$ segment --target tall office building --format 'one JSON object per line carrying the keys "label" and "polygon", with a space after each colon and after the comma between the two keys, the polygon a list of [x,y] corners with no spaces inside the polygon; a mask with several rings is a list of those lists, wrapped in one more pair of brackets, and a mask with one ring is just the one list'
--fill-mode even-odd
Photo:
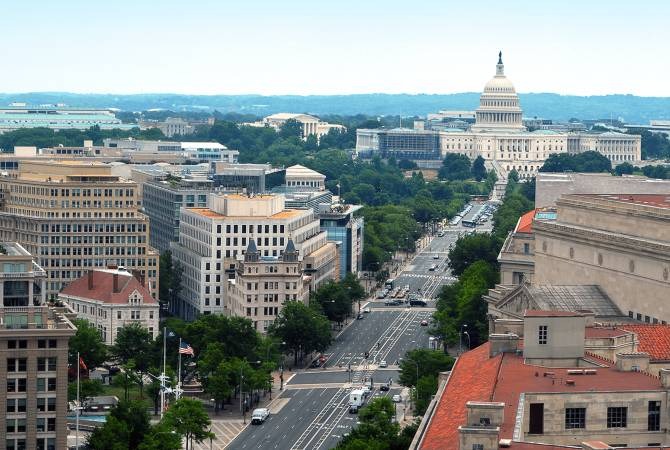
{"label": "tall office building", "polygon": [[105,268],[112,265],[140,271],[155,296],[157,292],[158,274],[158,255],[149,244],[149,220],[138,209],[138,184],[112,175],[110,166],[99,163],[64,161],[60,162],[44,161],[32,161],[20,163],[17,178],[0,177],[0,241],[16,241],[38,259],[40,265],[49,274],[45,289],[48,295],[55,295],[69,282],[80,277],[92,268]]}
{"label": "tall office building", "polygon": [[339,261],[339,276],[341,280],[350,272],[358,276],[362,269],[362,262],[364,235],[364,220],[363,216],[357,217],[353,214],[362,208],[362,205],[347,205],[339,204],[335,205],[327,204],[322,206],[318,214],[320,221],[320,227],[322,231],[326,231],[328,240],[337,243],[339,249],[338,253]]}
{"label": "tall office building", "polygon": [[181,213],[179,242],[171,245],[174,260],[179,262],[183,268],[182,287],[178,301],[170,306],[172,312],[188,319],[193,319],[199,314],[231,314],[231,308],[225,294],[227,279],[234,278],[237,260],[242,259],[250,241],[254,240],[261,257],[279,257],[291,238],[299,254],[304,275],[309,278],[309,288],[314,289],[329,280],[338,278],[337,246],[328,240],[327,233],[321,230],[318,217],[312,209],[286,209],[283,195],[267,195],[249,196],[234,194],[210,194],[209,208],[183,208]]}
{"label": "tall office building", "polygon": [[187,178],[169,177],[164,180],[159,180],[143,183],[142,192],[142,198],[143,212],[150,218],[150,244],[162,253],[170,249],[170,242],[179,241],[179,216],[181,207],[206,207],[208,194],[213,191],[213,182],[207,179],[197,178]]}
{"label": "tall office building", "polygon": [[32,306],[10,307],[0,306],[0,348],[4,355],[0,362],[0,375],[4,385],[0,392],[0,406],[5,418],[4,424],[0,429],[0,441],[6,450],[57,450],[66,448],[68,430],[66,422],[68,390],[68,341],[75,333],[76,329],[62,311],[44,306]]}

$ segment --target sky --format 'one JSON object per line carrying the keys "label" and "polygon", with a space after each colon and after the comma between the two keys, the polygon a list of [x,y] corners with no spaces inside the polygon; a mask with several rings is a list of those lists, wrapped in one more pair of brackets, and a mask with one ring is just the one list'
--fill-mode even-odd
{"label": "sky", "polygon": [[133,0],[4,0],[0,16],[3,44],[0,53],[0,93],[55,91],[128,94],[147,93],[296,95],[379,93],[442,94],[479,91],[494,74],[498,51],[502,49],[506,73],[520,92],[549,92],[578,95],[629,94],[648,96],[670,96],[669,1],[571,0],[554,1],[424,0],[420,1],[336,0],[255,0]]}

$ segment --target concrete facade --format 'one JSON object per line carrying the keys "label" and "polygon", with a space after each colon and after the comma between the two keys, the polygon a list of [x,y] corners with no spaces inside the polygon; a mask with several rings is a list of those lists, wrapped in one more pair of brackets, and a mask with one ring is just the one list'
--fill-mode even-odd
{"label": "concrete facade", "polygon": [[648,195],[566,195],[557,201],[558,217],[555,223],[534,223],[535,240],[535,284],[560,284],[569,279],[571,283],[598,285],[624,313],[648,323],[670,322],[670,307],[664,299],[670,298],[670,206],[666,196]]}
{"label": "concrete facade", "polygon": [[112,175],[110,166],[104,164],[75,161],[27,161],[21,163],[17,178],[0,177],[0,240],[18,242],[31,254],[38,258],[38,263],[49,274],[46,289],[47,295],[56,295],[66,283],[82,276],[86,271],[96,267],[103,268],[113,264],[140,271],[151,286],[152,292],[158,293],[158,255],[149,244],[149,219],[139,212],[138,184]]}

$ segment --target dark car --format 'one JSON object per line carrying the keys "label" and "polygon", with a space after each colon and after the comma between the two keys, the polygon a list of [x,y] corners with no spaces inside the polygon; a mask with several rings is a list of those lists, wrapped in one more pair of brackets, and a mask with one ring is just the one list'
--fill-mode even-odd
{"label": "dark car", "polygon": [[385,383],[380,386],[380,391],[389,391],[390,387],[388,384],[389,383]]}
{"label": "dark car", "polygon": [[410,306],[417,306],[426,307],[428,303],[422,300],[411,300],[410,302]]}
{"label": "dark car", "polygon": [[359,313],[357,316],[358,321],[359,320],[361,320],[365,317],[363,315]]}

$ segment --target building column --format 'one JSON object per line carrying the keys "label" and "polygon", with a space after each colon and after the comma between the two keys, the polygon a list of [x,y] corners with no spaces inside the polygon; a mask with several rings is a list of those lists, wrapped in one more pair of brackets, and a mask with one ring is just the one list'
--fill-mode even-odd
{"label": "building column", "polygon": [[0,281],[0,307],[4,306],[4,280],[2,281]]}
{"label": "building column", "polygon": [[33,295],[34,291],[33,280],[29,280],[27,281],[28,285],[28,306],[32,306],[33,304]]}
{"label": "building column", "polygon": [[40,283],[41,289],[41,303],[44,304],[46,303],[46,278],[42,278]]}

